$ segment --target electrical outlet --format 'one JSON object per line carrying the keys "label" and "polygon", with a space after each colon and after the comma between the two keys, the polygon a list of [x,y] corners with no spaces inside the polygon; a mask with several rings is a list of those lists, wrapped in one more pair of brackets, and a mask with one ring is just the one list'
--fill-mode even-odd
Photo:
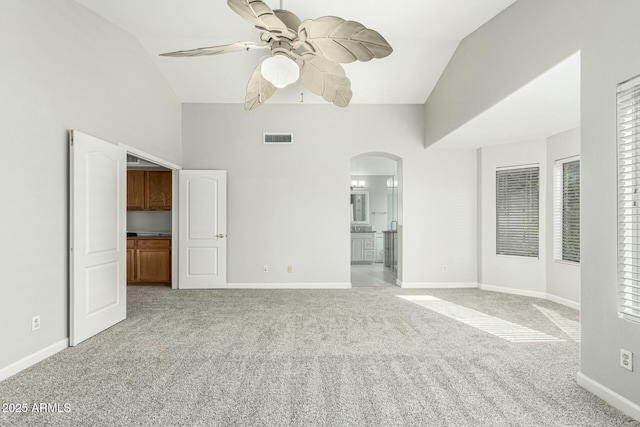
{"label": "electrical outlet", "polygon": [[443,265],[442,268],[442,272],[447,272],[447,265]]}
{"label": "electrical outlet", "polygon": [[32,331],[34,331],[40,328],[40,316],[38,315],[39,316],[34,316],[32,319],[32,326],[31,324]]}
{"label": "electrical outlet", "polygon": [[269,269],[268,265],[264,265],[263,268],[263,272],[267,273],[269,270]]}
{"label": "electrical outlet", "polygon": [[627,350],[621,349],[620,350],[620,366],[630,371],[633,371],[633,353]]}
{"label": "electrical outlet", "polygon": [[293,269],[294,268],[290,265],[288,266],[287,267],[287,271],[288,273],[292,273]]}

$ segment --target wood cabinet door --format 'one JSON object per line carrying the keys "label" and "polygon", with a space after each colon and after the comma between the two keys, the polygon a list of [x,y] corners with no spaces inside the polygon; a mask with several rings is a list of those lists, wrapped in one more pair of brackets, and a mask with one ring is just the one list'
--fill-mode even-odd
{"label": "wood cabinet door", "polygon": [[171,210],[172,206],[172,171],[146,171],[146,198],[147,204],[146,208],[150,210]]}
{"label": "wood cabinet door", "polygon": [[129,170],[127,173],[127,210],[141,210],[145,209],[145,171],[139,171]]}
{"label": "wood cabinet door", "polygon": [[171,258],[169,249],[157,248],[136,248],[137,268],[137,282],[154,282],[171,283]]}
{"label": "wood cabinet door", "polygon": [[135,281],[135,273],[136,269],[135,262],[135,249],[131,248],[128,248],[127,251],[126,263],[127,277],[127,282],[131,282]]}

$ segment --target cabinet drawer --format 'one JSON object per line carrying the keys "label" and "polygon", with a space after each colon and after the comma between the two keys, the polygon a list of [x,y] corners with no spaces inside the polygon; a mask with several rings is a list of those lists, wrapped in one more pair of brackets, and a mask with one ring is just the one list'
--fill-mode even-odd
{"label": "cabinet drawer", "polygon": [[126,248],[128,249],[135,248],[135,239],[127,239],[127,243]]}
{"label": "cabinet drawer", "polygon": [[170,239],[137,239],[137,248],[171,248],[171,243]]}
{"label": "cabinet drawer", "polygon": [[364,242],[364,248],[368,250],[372,250],[375,249],[375,240],[371,239],[365,239]]}
{"label": "cabinet drawer", "polygon": [[375,257],[375,252],[372,250],[365,250],[364,253],[364,261],[374,261]]}

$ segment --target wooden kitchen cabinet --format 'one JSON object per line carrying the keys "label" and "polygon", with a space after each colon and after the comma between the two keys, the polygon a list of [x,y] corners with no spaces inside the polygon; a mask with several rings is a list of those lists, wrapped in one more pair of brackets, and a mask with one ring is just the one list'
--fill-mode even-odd
{"label": "wooden kitchen cabinet", "polygon": [[135,243],[136,243],[134,239],[127,239],[126,270],[126,278],[127,282],[133,282],[135,279]]}
{"label": "wooden kitchen cabinet", "polygon": [[169,171],[146,171],[146,206],[148,210],[171,210],[172,206],[172,173]]}
{"label": "wooden kitchen cabinet", "polygon": [[170,211],[172,208],[172,171],[155,171],[127,170],[127,210],[152,210],[150,211],[166,210]]}
{"label": "wooden kitchen cabinet", "polygon": [[145,210],[145,171],[131,170],[127,170],[127,210]]}
{"label": "wooden kitchen cabinet", "polygon": [[[171,238],[128,238],[127,248],[127,280],[128,284],[171,284]],[[133,251],[131,256],[129,251]]]}

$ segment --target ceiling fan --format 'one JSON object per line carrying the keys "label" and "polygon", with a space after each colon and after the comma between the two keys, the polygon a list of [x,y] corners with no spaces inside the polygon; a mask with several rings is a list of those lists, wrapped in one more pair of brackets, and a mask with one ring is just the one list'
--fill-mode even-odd
{"label": "ceiling fan", "polygon": [[355,21],[348,21],[338,17],[326,16],[311,20],[302,21],[293,13],[284,9],[284,0],[280,0],[280,9],[271,10],[263,0],[227,0],[228,6],[244,19],[260,31],[263,45],[248,41],[240,41],[232,44],[165,53],[160,56],[177,57],[185,57],[211,55],[239,51],[248,51],[256,49],[269,49],[272,55],[261,61],[248,82],[244,108],[248,111],[261,105],[274,94],[278,88],[283,88],[299,79],[311,92],[340,107],[346,107],[352,98],[351,83],[340,63],[349,63],[355,61],[367,61],[388,56],[393,50],[387,41],[377,32]]}

